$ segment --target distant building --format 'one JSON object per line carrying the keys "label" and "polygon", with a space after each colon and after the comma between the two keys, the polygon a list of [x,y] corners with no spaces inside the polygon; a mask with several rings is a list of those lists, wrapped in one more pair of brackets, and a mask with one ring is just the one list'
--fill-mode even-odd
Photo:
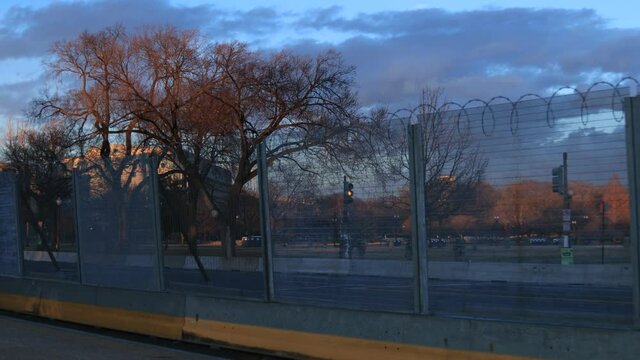
{"label": "distant building", "polygon": [[[205,180],[206,184],[211,190],[214,200],[219,208],[225,208],[228,197],[229,190],[232,183],[232,176],[230,171],[218,166],[212,166],[209,171]],[[91,147],[86,152],[84,156],[71,158],[65,161],[69,167],[74,168],[80,167],[84,163],[97,163],[100,158],[100,147]],[[126,152],[126,148],[124,144],[111,144],[111,153],[110,158],[116,163],[125,157]],[[133,150],[133,156],[161,154],[162,150],[155,147],[135,147]],[[164,158],[158,165],[158,172],[160,175],[175,170],[175,163]],[[144,176],[144,172],[135,175],[130,184],[135,185],[141,182]],[[169,175],[172,181],[178,182],[182,181],[183,177],[180,173]],[[130,174],[125,172],[121,175],[125,177]],[[204,162],[203,167],[209,165]]]}

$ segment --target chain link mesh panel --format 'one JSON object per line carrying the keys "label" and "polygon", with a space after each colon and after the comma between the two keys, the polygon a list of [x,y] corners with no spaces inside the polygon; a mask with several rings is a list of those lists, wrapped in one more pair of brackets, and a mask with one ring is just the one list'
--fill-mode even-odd
{"label": "chain link mesh panel", "polygon": [[263,264],[257,186],[255,181],[250,181],[237,191],[232,184],[232,172],[220,166],[212,166],[204,182],[205,189],[196,190],[183,174],[163,175],[172,165],[168,164],[163,168],[161,163],[160,173],[161,181],[161,210],[164,240],[163,238],[164,271],[167,287],[175,290],[220,296],[259,298],[264,298]]}
{"label": "chain link mesh panel", "polygon": [[25,276],[38,277],[78,281],[79,275],[75,221],[75,204],[73,195],[71,171],[65,167],[63,170],[49,174],[45,177],[32,173],[27,176],[19,177],[19,212],[23,221],[22,233],[23,271]]}
{"label": "chain link mesh panel", "polygon": [[125,157],[117,160],[103,159],[83,163],[76,171],[75,180],[78,216],[79,243],[82,277],[83,283],[93,285],[126,288],[156,290],[161,288],[159,257],[159,240],[157,230],[155,201],[157,196],[154,190],[151,159],[146,156]]}
{"label": "chain link mesh panel", "polygon": [[[314,150],[271,161],[269,172],[269,190],[273,248],[274,290],[277,301],[372,310],[413,311],[413,269],[411,265],[408,169],[389,157],[406,158],[406,129],[400,121],[392,120],[391,131],[397,134],[394,146],[381,142],[367,142],[367,138],[356,133],[346,134],[351,150],[361,147],[350,153],[346,151],[332,154],[321,150]],[[266,146],[268,150],[277,148],[279,139],[275,138]],[[339,142],[335,138],[326,142]]]}
{"label": "chain link mesh panel", "polygon": [[[498,98],[492,103],[463,107],[448,105],[421,118],[425,131],[426,182],[425,186],[428,227],[430,272],[430,288],[432,311],[436,313],[568,323],[611,324],[629,324],[632,312],[631,275],[629,237],[629,200],[624,118],[622,100],[625,88],[553,96],[549,98],[531,96],[514,103]],[[443,159],[443,149],[450,149],[451,162],[442,161],[442,167],[432,167],[429,159]],[[553,180],[553,173],[564,172],[564,180]],[[563,152],[567,159],[563,164]]]}
{"label": "chain link mesh panel", "polygon": [[13,172],[4,171],[0,171],[0,274],[7,275],[20,276],[20,270],[19,242],[18,223],[18,207],[16,203],[17,199],[17,188],[16,177]]}

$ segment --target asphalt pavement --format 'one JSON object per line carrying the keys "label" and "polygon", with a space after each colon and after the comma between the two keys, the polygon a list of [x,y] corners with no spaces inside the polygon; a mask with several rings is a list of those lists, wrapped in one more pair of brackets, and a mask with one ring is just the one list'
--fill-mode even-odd
{"label": "asphalt pavement", "polygon": [[38,360],[42,359],[55,360],[89,359],[94,360],[149,359],[171,359],[198,360],[229,359],[233,357],[221,357],[138,341],[126,338],[103,335],[95,332],[89,332],[59,324],[55,325],[50,322],[32,320],[1,314],[0,319],[0,359],[25,360]]}

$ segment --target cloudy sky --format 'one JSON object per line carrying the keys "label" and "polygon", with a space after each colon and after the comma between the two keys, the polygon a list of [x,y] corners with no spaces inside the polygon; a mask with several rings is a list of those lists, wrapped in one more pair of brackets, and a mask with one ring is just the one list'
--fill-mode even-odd
{"label": "cloudy sky", "polygon": [[254,49],[270,50],[288,48],[308,54],[327,48],[336,48],[343,53],[347,61],[357,67],[357,82],[362,104],[387,103],[396,106],[415,104],[424,86],[443,88],[449,98],[461,101],[475,97],[488,98],[498,95],[514,97],[531,92],[545,94],[562,85],[582,86],[602,79],[615,82],[626,75],[640,77],[640,41],[640,2],[628,0],[554,0],[491,1],[413,0],[376,1],[371,0],[331,1],[285,1],[129,0],[2,0],[0,6],[0,123],[9,118],[20,118],[30,98],[38,94],[45,84],[45,70],[42,63],[52,42],[76,37],[82,30],[95,31],[117,23],[133,30],[145,24],[172,24],[181,28],[196,28],[213,41],[239,40],[249,42]]}

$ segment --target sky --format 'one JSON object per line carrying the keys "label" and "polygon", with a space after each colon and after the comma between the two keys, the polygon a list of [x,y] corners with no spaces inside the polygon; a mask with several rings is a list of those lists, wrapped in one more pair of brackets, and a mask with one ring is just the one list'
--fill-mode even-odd
{"label": "sky", "polygon": [[399,107],[416,104],[424,87],[441,87],[448,98],[460,101],[475,98],[487,99],[499,95],[515,98],[526,93],[550,94],[553,90],[565,85],[582,87],[599,80],[615,82],[628,75],[640,78],[640,23],[637,16],[640,12],[640,2],[628,0],[457,1],[453,0],[417,1],[410,0],[378,1],[288,1],[124,0],[3,0],[0,4],[0,128],[10,119],[22,119],[30,100],[47,87],[46,68],[43,63],[53,42],[73,39],[83,31],[95,31],[120,23],[132,31],[146,24],[171,24],[179,28],[196,29],[213,42],[235,40],[246,41],[255,50],[272,51],[286,48],[305,54],[312,54],[331,48],[341,51],[347,63],[356,66],[356,84],[362,107],[384,103]]}

